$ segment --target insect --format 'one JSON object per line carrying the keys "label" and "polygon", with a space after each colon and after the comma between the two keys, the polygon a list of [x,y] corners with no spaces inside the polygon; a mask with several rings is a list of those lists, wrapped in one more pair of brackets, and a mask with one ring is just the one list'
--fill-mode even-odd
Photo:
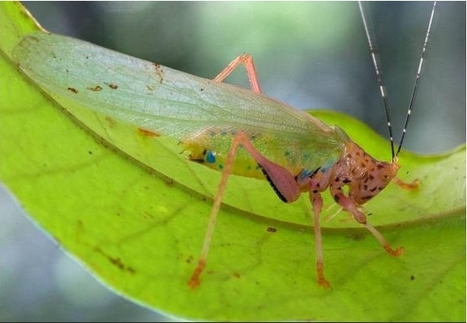
{"label": "insect", "polygon": [[[217,217],[229,176],[233,174],[267,180],[280,199],[287,203],[295,202],[302,193],[308,193],[314,218],[317,282],[324,287],[331,286],[324,274],[324,259],[320,226],[320,215],[323,204],[321,193],[329,190],[336,203],[353,216],[355,220],[370,231],[389,254],[399,257],[404,248],[392,248],[380,232],[368,222],[360,207],[380,192],[392,181],[404,188],[415,189],[419,182],[405,183],[396,177],[399,167],[397,159],[404,137],[395,151],[391,133],[392,160],[388,162],[376,160],[366,153],[338,127],[328,125],[309,115],[263,95],[252,58],[248,55],[241,55],[234,60],[213,80],[204,79],[171,69],[167,67],[128,56],[69,37],[39,32],[24,37],[14,50],[13,56],[20,69],[47,92],[73,100],[90,109],[135,126],[147,133],[154,133],[173,137],[182,141],[185,150],[190,152],[189,159],[221,172],[221,178],[214,200],[200,257],[197,265],[188,281],[189,287],[197,287],[205,267]],[[242,89],[222,82],[239,64],[245,66],[252,90]],[[376,51],[369,36],[363,10],[362,15],[385,107],[388,114],[387,97],[377,60]],[[436,2],[433,7],[414,88],[415,94],[435,11]],[[412,98],[409,108],[409,117],[413,102]]]}

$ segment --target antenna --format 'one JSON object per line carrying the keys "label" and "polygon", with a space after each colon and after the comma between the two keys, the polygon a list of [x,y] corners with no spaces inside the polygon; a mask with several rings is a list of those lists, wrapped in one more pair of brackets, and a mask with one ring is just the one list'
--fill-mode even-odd
{"label": "antenna", "polygon": [[389,105],[386,88],[384,83],[382,71],[380,67],[378,50],[372,40],[372,37],[370,33],[370,22],[366,19],[363,7],[360,0],[358,3],[365,31],[367,37],[371,55],[375,69],[376,75],[380,90],[387,122],[391,147],[392,159],[393,161],[395,157],[394,142],[392,130]]}
{"label": "antenna", "polygon": [[371,27],[370,21],[367,21],[361,1],[359,1],[358,4],[367,38],[378,82],[379,85],[387,122],[390,140],[392,157],[393,162],[396,159],[401,150],[402,144],[405,137],[406,130],[413,108],[416,94],[419,85],[422,68],[424,63],[429,40],[431,36],[433,22],[436,10],[437,2],[435,1],[433,5],[423,45],[418,68],[411,96],[409,105],[407,110],[407,114],[403,128],[401,137],[396,154],[395,152],[394,145],[394,141],[392,133],[392,128],[390,120],[390,113],[387,92],[384,83],[383,76],[379,61],[379,54],[376,47],[372,41],[372,37],[370,33]]}
{"label": "antenna", "polygon": [[416,94],[420,80],[421,73],[424,61],[425,61],[425,57],[429,39],[431,35],[432,24],[436,10],[437,3],[438,2],[434,1],[426,33],[425,38],[423,45],[421,54],[418,68],[411,96],[410,102],[408,107],[407,114],[403,128],[401,137],[396,154],[396,158],[400,151],[405,135],[409,119],[413,109]]}

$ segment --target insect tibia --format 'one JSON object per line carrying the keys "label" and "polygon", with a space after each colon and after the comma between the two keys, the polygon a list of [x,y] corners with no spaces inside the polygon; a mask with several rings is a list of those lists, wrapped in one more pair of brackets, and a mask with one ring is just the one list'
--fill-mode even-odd
{"label": "insect tibia", "polygon": [[262,91],[259,82],[257,73],[254,64],[252,55],[247,54],[237,56],[233,61],[229,63],[227,67],[218,74],[214,80],[218,82],[221,82],[235,70],[239,65],[244,65],[252,90],[258,93],[262,93]]}
{"label": "insect tibia", "polygon": [[418,179],[413,180],[413,181],[408,183],[408,182],[403,181],[400,179],[396,177],[393,180],[393,182],[403,189],[410,190],[416,190],[419,188],[421,181]]}
{"label": "insect tibia", "polygon": [[365,226],[375,237],[388,254],[389,254],[396,257],[400,256],[404,252],[404,248],[402,247],[395,249],[392,248],[384,237],[377,229],[370,225],[370,224],[366,223]]}

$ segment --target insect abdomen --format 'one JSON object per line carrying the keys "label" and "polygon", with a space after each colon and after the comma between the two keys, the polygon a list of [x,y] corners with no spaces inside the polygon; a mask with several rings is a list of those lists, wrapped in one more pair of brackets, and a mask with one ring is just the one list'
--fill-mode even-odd
{"label": "insect abdomen", "polygon": [[[187,149],[191,151],[189,158],[192,161],[194,161],[204,165],[214,170],[222,171],[225,166],[226,158],[226,154],[220,153],[203,147],[192,143],[185,145]],[[232,173],[236,175],[260,179],[264,180],[265,177],[261,169],[254,159],[250,158],[242,158],[242,156],[237,156],[234,161],[232,167]]]}

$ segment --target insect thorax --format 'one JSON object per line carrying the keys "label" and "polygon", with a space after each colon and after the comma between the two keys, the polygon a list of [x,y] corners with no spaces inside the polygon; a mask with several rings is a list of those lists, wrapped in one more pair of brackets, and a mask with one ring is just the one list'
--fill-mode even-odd
{"label": "insect thorax", "polygon": [[[363,151],[363,149],[353,142],[349,140],[345,145],[344,155],[332,166],[325,168],[321,168],[310,175],[308,179],[302,177],[299,184],[303,192],[309,189],[311,193],[315,193],[322,192],[329,188],[331,194],[337,203],[342,205],[343,201],[339,200],[343,193],[356,205],[361,205],[365,203],[384,189],[387,185],[397,174],[399,167],[397,160],[390,162],[378,161]],[[348,190],[346,195],[343,189],[347,186]]]}
{"label": "insect thorax", "polygon": [[361,205],[365,203],[384,189],[387,185],[397,174],[399,167],[397,160],[390,162],[378,161],[363,151],[363,149],[350,140],[345,147],[345,152],[341,159],[329,170],[330,174],[329,183],[329,187],[332,195],[336,200],[336,194],[341,193],[344,186],[348,186],[348,197],[357,204]]}

